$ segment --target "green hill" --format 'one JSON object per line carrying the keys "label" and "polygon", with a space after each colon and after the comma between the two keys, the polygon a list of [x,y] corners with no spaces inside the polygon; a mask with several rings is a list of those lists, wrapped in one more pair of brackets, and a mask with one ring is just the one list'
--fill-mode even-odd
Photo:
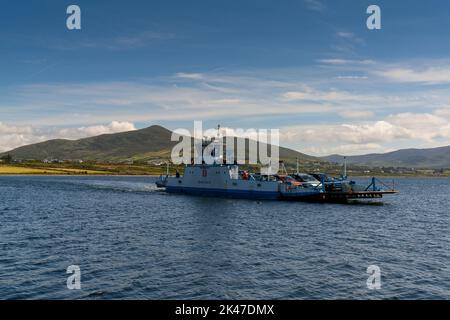
{"label": "green hill", "polygon": [[[150,127],[138,130],[113,134],[107,134],[76,140],[71,140],[57,139],[20,147],[0,155],[1,156],[9,154],[15,159],[28,160],[43,160],[48,159],[93,161],[102,162],[118,162],[130,160],[139,161],[139,160],[166,159],[170,157],[171,150],[176,143],[171,141],[171,131],[160,126],[155,125]],[[281,147],[280,150],[280,158],[289,162],[294,162],[297,156],[301,162],[324,162],[323,160],[297,152],[293,150]]]}
{"label": "green hill", "polygon": [[167,152],[176,143],[170,141],[171,131],[159,126],[151,126],[151,127],[139,130],[112,134],[107,134],[76,140],[71,140],[57,139],[31,145],[23,146],[8,152],[15,159],[32,159],[36,160],[53,159],[75,159],[99,161],[120,161],[132,159],[137,157],[146,158],[154,158],[162,152]]}
{"label": "green hill", "polygon": [[[364,165],[374,167],[397,167],[420,168],[431,168],[435,169],[446,168],[450,168],[450,146],[443,147],[424,149],[404,149],[392,152],[381,154],[371,154],[355,156],[347,156],[347,164]],[[343,156],[339,155],[333,155],[322,158],[328,161],[342,163],[343,161]]]}

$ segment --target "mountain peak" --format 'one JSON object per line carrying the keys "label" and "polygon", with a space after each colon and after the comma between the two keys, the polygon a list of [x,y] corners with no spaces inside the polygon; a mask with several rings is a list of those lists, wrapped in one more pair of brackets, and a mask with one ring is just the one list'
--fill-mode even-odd
{"label": "mountain peak", "polygon": [[[107,134],[75,140],[67,140],[57,139],[21,147],[8,152],[14,159],[31,160],[43,160],[48,159],[71,160],[100,161],[98,162],[132,160],[169,159],[174,145],[179,142],[171,140],[172,131],[159,125],[152,125],[148,127],[136,130],[111,134]],[[280,159],[294,159],[297,157],[302,160],[315,161],[321,161],[320,159],[303,154],[293,150],[280,147]]]}

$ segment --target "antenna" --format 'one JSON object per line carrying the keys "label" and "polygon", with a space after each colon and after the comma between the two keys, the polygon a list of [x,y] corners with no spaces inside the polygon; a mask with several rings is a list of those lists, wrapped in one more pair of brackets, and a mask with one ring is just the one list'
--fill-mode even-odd
{"label": "antenna", "polygon": [[[220,124],[218,124],[217,127],[217,134],[216,139],[215,137],[213,141],[214,145],[213,153],[214,155],[214,163],[221,163],[221,157],[223,160],[223,147],[221,143],[222,138],[220,132]],[[222,150],[220,150],[220,147],[222,147]]]}
{"label": "antenna", "polygon": [[285,164],[283,160],[282,160],[280,161],[279,162],[280,166],[281,164],[281,169],[284,174],[288,175],[288,173],[286,169]]}
{"label": "antenna", "polygon": [[344,156],[344,167],[343,171],[344,170],[343,174],[343,178],[347,178],[347,167],[346,156]]}

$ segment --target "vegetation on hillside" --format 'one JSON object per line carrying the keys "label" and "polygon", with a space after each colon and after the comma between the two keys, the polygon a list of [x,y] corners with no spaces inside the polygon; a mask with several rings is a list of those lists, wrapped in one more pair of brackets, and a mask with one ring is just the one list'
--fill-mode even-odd
{"label": "vegetation on hillside", "polygon": [[[171,141],[172,132],[160,126],[152,126],[147,128],[134,131],[103,135],[76,140],[53,140],[21,147],[0,155],[0,174],[95,174],[118,175],[156,175],[165,174],[166,170],[165,164],[170,158],[171,150],[178,141]],[[416,175],[445,176],[450,175],[450,170],[440,168],[450,168],[450,163],[445,166],[450,160],[450,147],[425,150],[402,150],[382,155],[372,155],[347,157],[349,175],[376,175],[381,176],[392,175],[418,176]],[[284,161],[289,174],[295,170],[297,158],[300,165],[300,172],[324,172],[335,176],[342,173],[342,167],[343,157],[335,155],[323,159],[307,155],[281,146],[279,152],[280,160]],[[246,138],[246,156],[248,158],[249,144]],[[407,167],[407,163],[418,164],[415,168]],[[175,168],[182,172],[183,166]],[[235,137],[235,147],[239,142]],[[172,173],[176,169],[172,166]],[[251,169],[258,169],[254,165]]]}
{"label": "vegetation on hillside", "polygon": [[[168,167],[164,164],[160,165],[150,165],[142,163],[126,164],[92,163],[44,163],[36,161],[31,162],[26,162],[6,164],[0,164],[0,175],[17,175],[21,174],[38,175],[149,175],[154,176],[165,175]],[[399,170],[395,168],[378,168],[370,169],[366,167],[361,167],[349,165],[347,172],[349,176],[411,176],[450,177],[450,170],[437,170],[421,169],[413,171],[407,170]],[[300,162],[299,171],[308,173],[316,172],[325,173],[331,176],[340,176],[342,173],[342,166],[336,164],[326,163]],[[184,165],[175,166],[170,164],[169,169],[169,174],[174,175],[177,169],[183,175]],[[285,168],[288,174],[295,172],[296,168],[295,164],[286,161]],[[259,172],[259,166],[242,165],[240,169],[255,172]],[[285,172],[280,169],[280,173]]]}

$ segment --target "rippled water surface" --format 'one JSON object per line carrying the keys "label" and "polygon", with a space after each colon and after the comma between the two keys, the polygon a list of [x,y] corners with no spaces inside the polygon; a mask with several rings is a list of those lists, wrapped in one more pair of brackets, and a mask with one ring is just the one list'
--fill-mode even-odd
{"label": "rippled water surface", "polygon": [[[346,298],[355,299],[412,298],[417,299],[450,298],[450,179],[397,179],[396,184],[401,193],[384,199],[384,205],[362,205],[316,204],[235,200],[169,195],[156,190],[152,178],[138,177],[0,177],[0,299],[124,299],[321,299]],[[68,290],[66,268],[70,265],[80,265],[82,290]],[[381,268],[381,290],[368,290],[366,284],[368,266],[374,264]]]}

